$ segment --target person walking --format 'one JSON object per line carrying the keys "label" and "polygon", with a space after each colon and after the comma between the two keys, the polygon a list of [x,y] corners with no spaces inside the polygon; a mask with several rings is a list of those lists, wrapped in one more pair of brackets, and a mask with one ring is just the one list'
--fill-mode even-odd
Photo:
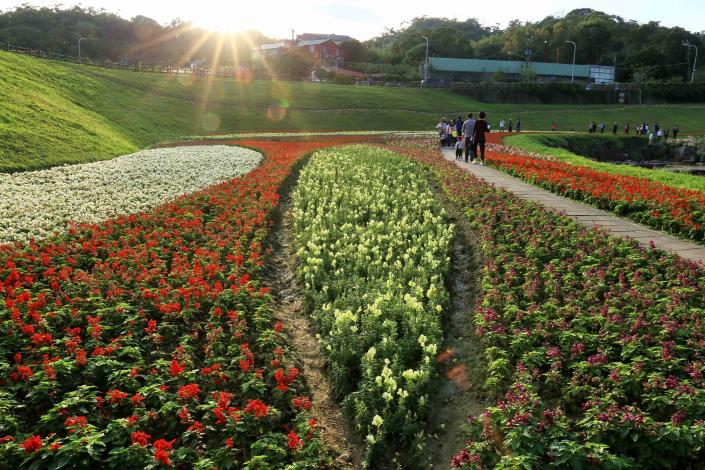
{"label": "person walking", "polygon": [[484,166],[485,156],[485,134],[488,130],[488,125],[485,119],[486,115],[484,111],[479,112],[479,119],[475,122],[472,135],[473,139],[473,163],[475,163],[477,156],[477,149],[479,146],[480,152],[480,165]]}
{"label": "person walking", "polygon": [[628,122],[624,127],[624,133],[625,135],[629,135],[630,129],[630,125]]}
{"label": "person walking", "polygon": [[667,128],[666,127],[664,134],[664,139],[667,140],[668,140],[669,135],[669,131],[671,131]]}
{"label": "person walking", "polygon": [[468,119],[464,123],[462,127],[462,132],[464,140],[465,146],[464,162],[467,163],[469,154],[471,154],[472,150],[471,148],[472,144],[472,138],[474,127],[476,121],[473,118],[473,114],[468,112]]}
{"label": "person walking", "polygon": [[437,125],[436,128],[438,130],[439,136],[440,147],[444,147],[445,145],[445,134],[444,130],[445,128],[444,123],[444,119],[442,118]]}
{"label": "person walking", "polygon": [[504,132],[505,128],[505,123],[504,119],[501,119],[499,123],[499,130],[500,132]]}
{"label": "person walking", "polygon": [[458,139],[455,145],[455,151],[456,161],[458,161],[462,160],[463,152],[464,148],[464,144],[462,134]]}
{"label": "person walking", "polygon": [[512,134],[513,128],[512,120],[510,118],[508,121],[508,132]]}
{"label": "person walking", "polygon": [[678,126],[674,126],[672,129],[673,140],[676,140],[679,132],[680,130]]}
{"label": "person walking", "polygon": [[613,135],[617,135],[618,129],[618,125],[616,121],[615,121],[613,125],[612,131]]}
{"label": "person walking", "polygon": [[517,133],[521,132],[521,123],[520,118],[517,118],[516,123],[516,131]]}
{"label": "person walking", "polygon": [[605,125],[604,121],[601,121],[600,125],[599,126],[601,134],[604,134],[605,129]]}
{"label": "person walking", "polygon": [[455,127],[457,132],[458,140],[462,134],[462,129],[463,121],[461,116],[457,116]]}

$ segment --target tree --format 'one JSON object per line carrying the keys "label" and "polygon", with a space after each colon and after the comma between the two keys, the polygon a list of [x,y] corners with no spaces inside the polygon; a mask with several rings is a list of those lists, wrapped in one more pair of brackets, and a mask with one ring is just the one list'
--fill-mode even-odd
{"label": "tree", "polygon": [[346,62],[355,63],[363,63],[369,61],[369,50],[367,46],[359,41],[354,39],[343,42],[340,46],[343,51]]}
{"label": "tree", "polygon": [[307,77],[313,68],[314,63],[310,53],[306,50],[302,48],[295,48],[282,52],[276,60],[275,66],[276,70],[279,75],[294,78],[300,78]]}

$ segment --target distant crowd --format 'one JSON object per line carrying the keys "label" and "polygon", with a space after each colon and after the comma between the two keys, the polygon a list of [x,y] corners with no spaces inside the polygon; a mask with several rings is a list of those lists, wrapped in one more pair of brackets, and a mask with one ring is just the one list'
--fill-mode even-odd
{"label": "distant crowd", "polygon": [[[487,121],[485,112],[479,112],[477,119],[473,119],[473,114],[469,112],[468,117],[465,121],[459,116],[451,120],[443,117],[436,126],[439,136],[439,143],[442,148],[456,148],[456,159],[464,158],[464,162],[477,163],[478,149],[480,150],[480,164],[484,166],[485,142],[485,134],[491,132],[491,124]],[[671,128],[663,128],[656,122],[651,126],[645,122],[633,128],[635,134],[648,136],[650,145],[659,140],[677,139],[680,129],[676,124]],[[498,124],[498,132],[521,132],[521,120],[516,118],[516,126],[511,119],[506,120],[502,119]],[[594,120],[588,127],[588,134],[604,134],[607,127],[604,121],[597,124]],[[623,135],[631,135],[632,125],[628,123],[623,126]],[[611,127],[612,135],[617,135],[620,127],[616,120]],[[551,131],[557,131],[556,122],[551,122]]]}
{"label": "distant crowd", "polygon": [[[644,122],[643,123],[634,127],[634,133],[637,135],[648,135],[650,144],[659,139],[667,139],[671,137],[675,140],[677,137],[680,130],[677,125],[670,128],[663,128],[656,122],[650,127],[648,123]],[[600,122],[598,126],[593,120],[588,127],[588,132],[595,135],[598,131],[602,134],[604,134],[606,126],[604,122]],[[631,131],[631,126],[628,122],[623,128],[624,135],[630,135]],[[619,126],[617,122],[614,122],[612,126],[612,134],[617,135],[619,130]]]}

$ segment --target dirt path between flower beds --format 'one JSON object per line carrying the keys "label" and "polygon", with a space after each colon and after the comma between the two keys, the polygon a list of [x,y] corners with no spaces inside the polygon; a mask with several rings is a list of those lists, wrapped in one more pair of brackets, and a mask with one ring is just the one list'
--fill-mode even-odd
{"label": "dirt path between flower beds", "polygon": [[498,187],[513,193],[519,198],[537,202],[554,211],[563,213],[583,225],[589,227],[597,226],[605,230],[612,236],[626,237],[636,240],[641,246],[649,247],[651,241],[658,248],[691,261],[700,262],[705,262],[705,247],[678,238],[637,223],[617,217],[613,214],[553,193],[532,185],[501,171],[485,166],[474,165],[462,162],[455,161],[455,152],[451,149],[443,149],[442,153],[446,160],[453,161],[459,166],[481,179]]}
{"label": "dirt path between flower beds", "polygon": [[443,324],[445,342],[441,353],[437,356],[440,381],[431,406],[431,411],[427,429],[430,437],[427,446],[427,453],[430,457],[428,468],[450,469],[451,458],[463,447],[466,435],[463,428],[468,416],[481,414],[486,408],[483,386],[485,371],[481,345],[474,333],[473,311],[476,301],[481,294],[481,272],[483,261],[479,248],[480,244],[464,214],[446,198],[438,185],[431,179],[435,194],[443,201],[451,223],[456,224],[456,235],[453,242],[451,272],[446,282],[446,286],[451,296],[451,309]]}
{"label": "dirt path between flower beds", "polygon": [[302,295],[303,289],[296,278],[295,269],[296,265],[291,214],[292,199],[291,194],[300,171],[307,159],[296,165],[280,190],[281,198],[277,207],[273,212],[273,224],[268,242],[272,252],[265,274],[268,286],[272,288],[274,317],[283,322],[306,384],[311,394],[314,415],[323,440],[326,446],[334,455],[333,469],[340,470],[361,469],[365,448],[361,440],[354,432],[344,415],[341,406],[333,397],[332,389],[325,374],[325,360],[320,353],[315,331],[306,312]]}

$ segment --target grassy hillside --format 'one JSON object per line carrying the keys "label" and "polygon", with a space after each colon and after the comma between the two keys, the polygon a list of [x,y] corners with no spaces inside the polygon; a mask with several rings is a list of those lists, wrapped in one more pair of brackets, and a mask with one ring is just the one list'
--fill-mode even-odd
{"label": "grassy hillside", "polygon": [[[231,79],[196,79],[107,70],[35,59],[0,51],[0,171],[15,171],[109,158],[183,135],[200,135],[216,132],[287,130],[413,130],[434,128],[440,115],[451,116],[484,109],[493,123],[502,117],[516,119],[520,114],[525,129],[545,129],[555,120],[562,129],[570,128],[583,129],[589,120],[659,120],[664,125],[670,125],[665,116],[672,116],[684,131],[705,131],[705,123],[699,118],[705,110],[705,106],[678,106],[613,108],[596,106],[484,105],[447,91],[264,81],[239,82]],[[272,113],[268,108],[275,103],[286,111]]]}
{"label": "grassy hillside", "polygon": [[[576,154],[562,147],[560,135],[525,134],[508,136],[503,139],[504,144],[514,146],[525,150],[555,157],[567,163],[589,167],[599,171],[604,171],[609,173],[643,178],[669,185],[675,187],[705,191],[705,177],[671,172],[659,169],[650,169],[595,161]],[[605,139],[613,137],[596,136],[597,139]]]}
{"label": "grassy hillside", "polygon": [[[430,90],[369,88],[320,84],[261,81],[242,83],[230,80],[191,79],[108,70],[40,60],[0,51],[0,171],[24,170],[107,158],[183,135],[250,130],[338,130],[421,129],[435,125],[438,114],[445,110],[473,107],[474,102],[445,92]],[[288,108],[283,116],[268,114],[268,107],[274,103]]]}

